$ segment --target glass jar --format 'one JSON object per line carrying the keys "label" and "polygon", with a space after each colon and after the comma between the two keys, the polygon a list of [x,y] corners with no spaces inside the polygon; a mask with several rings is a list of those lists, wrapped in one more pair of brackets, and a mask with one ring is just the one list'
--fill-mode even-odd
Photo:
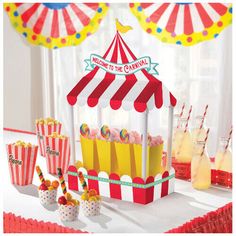
{"label": "glass jar", "polygon": [[219,145],[215,158],[215,169],[218,170],[226,171],[227,172],[232,173],[232,154],[231,149],[229,144],[226,150],[227,140],[227,138],[222,137],[219,141]]}
{"label": "glass jar", "polygon": [[187,122],[187,118],[180,118],[180,123],[179,128],[176,133],[175,139],[175,158],[177,162],[184,163],[190,163],[192,158],[192,149],[193,147],[192,142],[191,135],[188,128],[185,129]]}
{"label": "glass jar", "polygon": [[175,114],[174,116],[173,125],[173,130],[172,145],[172,157],[175,157],[176,143],[176,134],[180,126],[180,116],[179,114]]}
{"label": "glass jar", "polygon": [[211,165],[210,161],[204,141],[197,141],[193,149],[193,157],[191,163],[191,179],[192,187],[196,189],[202,190],[207,189],[210,187],[211,183]]}
{"label": "glass jar", "polygon": [[[195,117],[194,128],[192,130],[192,141],[194,145],[197,141],[204,141],[206,137],[207,130],[205,124],[205,120],[203,116],[197,116]],[[202,123],[202,128],[201,126]]]}

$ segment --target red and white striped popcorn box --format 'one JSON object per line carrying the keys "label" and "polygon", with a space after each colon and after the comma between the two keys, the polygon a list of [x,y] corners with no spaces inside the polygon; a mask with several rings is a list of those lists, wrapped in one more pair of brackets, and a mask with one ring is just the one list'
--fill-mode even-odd
{"label": "red and white striped popcorn box", "polygon": [[51,125],[43,124],[36,124],[36,131],[38,142],[39,147],[40,151],[40,155],[46,157],[45,149],[44,136],[46,136],[50,135],[54,132],[57,132],[59,135],[61,132],[61,130],[62,124],[60,123]]}
{"label": "red and white striped popcorn box", "polygon": [[46,161],[48,173],[53,174],[57,174],[57,168],[61,168],[63,174],[67,173],[68,168],[70,160],[70,144],[69,139],[68,137],[62,138],[58,138],[46,136],[44,139],[45,143]]}
{"label": "red and white striped popcorn box", "polygon": [[5,146],[7,147],[8,162],[11,180],[11,184],[22,185],[20,186],[32,184],[33,177],[36,161],[38,149],[38,146],[27,147],[19,146],[13,144],[9,144]]}

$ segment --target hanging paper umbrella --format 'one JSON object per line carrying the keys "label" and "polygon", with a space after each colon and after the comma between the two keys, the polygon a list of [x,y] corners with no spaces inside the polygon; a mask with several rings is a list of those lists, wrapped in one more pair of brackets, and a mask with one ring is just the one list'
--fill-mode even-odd
{"label": "hanging paper umbrella", "polygon": [[136,16],[142,28],[148,33],[154,35],[163,42],[178,44],[186,46],[190,46],[200,42],[214,38],[216,38],[223,29],[232,23],[232,4],[226,3],[130,3],[129,5],[132,13]]}
{"label": "hanging paper umbrella", "polygon": [[67,46],[78,45],[91,34],[97,30],[101,21],[105,16],[109,6],[109,4],[103,3],[5,3],[4,7],[15,29],[21,34],[31,43],[37,45],[41,45],[50,48],[57,48]]}

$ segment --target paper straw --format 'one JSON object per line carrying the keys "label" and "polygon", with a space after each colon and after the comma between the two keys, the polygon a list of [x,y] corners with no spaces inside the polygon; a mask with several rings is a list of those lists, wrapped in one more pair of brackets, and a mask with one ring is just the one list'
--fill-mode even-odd
{"label": "paper straw", "polygon": [[87,191],[87,185],[82,172],[80,171],[79,170],[78,174],[80,182],[84,191]]}
{"label": "paper straw", "polygon": [[231,125],[231,127],[227,141],[227,143],[225,147],[225,151],[226,151],[229,145],[230,140],[232,136],[233,127]]}
{"label": "paper straw", "polygon": [[43,174],[39,166],[36,166],[36,171],[38,175],[41,182],[42,183],[46,182],[45,181]]}
{"label": "paper straw", "polygon": [[[179,118],[181,118],[183,114],[185,106],[185,103],[183,103],[180,114],[179,113]],[[177,127],[178,129],[179,127],[179,121]]]}
{"label": "paper straw", "polygon": [[62,172],[61,168],[57,168],[59,180],[61,185],[61,187],[63,194],[66,194],[67,192],[66,186],[65,182],[64,177],[62,174]]}
{"label": "paper straw", "polygon": [[202,156],[204,152],[206,144],[208,138],[209,130],[210,130],[208,127],[206,134],[206,138],[205,136],[204,143],[205,141],[201,155]]}
{"label": "paper straw", "polygon": [[208,105],[206,105],[205,110],[203,116],[203,118],[200,125],[200,129],[202,129],[205,118],[207,113]]}
{"label": "paper straw", "polygon": [[186,133],[188,126],[188,125],[190,118],[192,110],[192,106],[191,104],[189,111],[186,124],[185,127],[184,133]]}

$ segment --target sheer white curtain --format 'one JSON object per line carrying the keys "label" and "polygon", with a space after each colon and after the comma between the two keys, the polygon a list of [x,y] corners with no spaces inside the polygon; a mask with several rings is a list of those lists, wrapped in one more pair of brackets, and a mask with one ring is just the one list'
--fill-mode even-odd
{"label": "sheer white curtain", "polygon": [[[120,4],[112,4],[107,16],[102,22],[99,30],[79,46],[55,50],[49,54],[52,61],[52,68],[50,79],[52,80],[51,91],[54,96],[48,96],[48,103],[53,104],[51,107],[51,113],[61,120],[65,126],[64,132],[68,133],[68,117],[69,107],[66,100],[66,95],[86,73],[84,59],[89,58],[91,53],[103,55],[115,35],[115,19],[117,16],[122,23],[130,25],[135,29],[122,36],[136,56],[150,56],[152,60],[159,63],[158,69],[159,75],[157,78],[164,82],[164,83],[176,97],[178,101],[175,113],[179,112],[183,102],[193,106],[192,118],[203,113],[205,105],[209,105],[206,123],[210,130],[208,149],[210,155],[214,155],[217,147],[219,137],[226,136],[230,128],[232,120],[232,30],[231,26],[224,30],[216,39],[190,47],[185,47],[162,43],[153,36],[149,35],[142,30],[136,19],[130,12],[127,4],[118,3]],[[103,123],[114,127],[140,130],[140,114],[134,111],[130,112],[125,112],[121,110],[115,112],[108,108],[103,110]],[[155,110],[150,112],[149,121],[149,132],[152,134],[161,134],[165,139],[167,128],[167,109],[163,109],[159,111]],[[91,127],[96,127],[97,123],[97,108],[84,107],[76,109],[75,120],[77,127],[77,138],[79,134],[78,126],[83,122],[87,123]],[[194,124],[190,122],[190,128]]]}

